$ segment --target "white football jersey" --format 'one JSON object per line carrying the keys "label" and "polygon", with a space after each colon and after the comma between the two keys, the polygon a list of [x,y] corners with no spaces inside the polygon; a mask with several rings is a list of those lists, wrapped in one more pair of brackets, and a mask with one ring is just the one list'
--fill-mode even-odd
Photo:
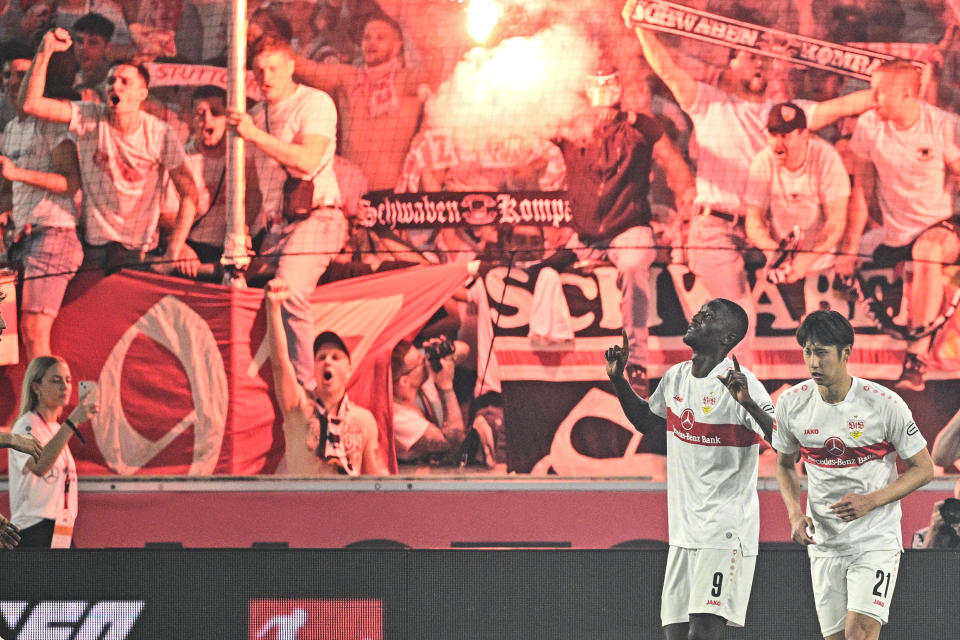
{"label": "white football jersey", "polygon": [[808,480],[807,515],[813,519],[815,544],[807,547],[811,556],[834,556],[858,554],[866,551],[902,549],[899,500],[882,506],[851,522],[843,522],[830,511],[830,506],[849,493],[866,494],[885,487],[897,478],[896,453],[906,460],[926,447],[926,442],[915,423],[910,410],[897,394],[874,382],[854,377],[850,391],[840,403],[830,404],[824,401],[812,379],[800,383],[781,395],[777,404],[773,446],[777,451],[790,454],[799,451],[804,462]]}
{"label": "white football jersey", "polygon": [[[732,360],[724,359],[704,378],[692,376],[692,361],[687,361],[673,366],[666,372],[649,401],[650,410],[667,420],[667,458],[669,539],[671,545],[688,548],[742,549],[743,555],[756,555],[758,551],[759,521],[759,501],[756,487],[759,450],[762,434],[760,426],[733,397],[718,377],[733,368]],[[752,373],[742,368],[747,378],[750,395],[759,406],[773,417],[774,409],[770,396]]]}

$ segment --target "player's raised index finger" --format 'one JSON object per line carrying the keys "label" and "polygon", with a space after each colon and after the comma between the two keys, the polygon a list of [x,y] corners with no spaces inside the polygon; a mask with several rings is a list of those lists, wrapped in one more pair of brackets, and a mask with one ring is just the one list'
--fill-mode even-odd
{"label": "player's raised index finger", "polygon": [[740,372],[741,370],[738,360],[736,356],[737,355],[731,355],[735,371]]}
{"label": "player's raised index finger", "polygon": [[622,348],[625,353],[629,351],[629,345],[627,333],[625,329],[622,332]]}

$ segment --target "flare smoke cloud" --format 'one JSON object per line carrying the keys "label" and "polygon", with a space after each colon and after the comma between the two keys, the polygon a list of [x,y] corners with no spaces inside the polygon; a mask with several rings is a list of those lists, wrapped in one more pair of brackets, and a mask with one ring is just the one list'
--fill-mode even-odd
{"label": "flare smoke cloud", "polygon": [[556,24],[528,37],[513,37],[490,49],[478,47],[468,52],[456,67],[451,77],[441,85],[426,105],[429,126],[445,133],[464,146],[476,146],[486,141],[513,138],[535,138],[548,139],[569,133],[570,124],[588,107],[584,91],[585,77],[594,70],[599,51],[586,35],[568,24]]}

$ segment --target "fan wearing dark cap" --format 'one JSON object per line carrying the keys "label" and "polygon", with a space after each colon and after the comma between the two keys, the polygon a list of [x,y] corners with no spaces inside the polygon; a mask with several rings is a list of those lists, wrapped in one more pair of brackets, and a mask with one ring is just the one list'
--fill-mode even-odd
{"label": "fan wearing dark cap", "polygon": [[[793,102],[772,105],[767,118],[766,135],[768,144],[752,160],[744,201],[746,208],[745,230],[749,241],[764,253],[767,259],[766,279],[777,284],[801,281],[809,274],[832,269],[834,253],[843,234],[850,191],[850,181],[838,152],[825,141],[809,134],[805,112]],[[788,246],[793,250],[786,252],[780,250]]]}
{"label": "fan wearing dark cap", "polygon": [[287,440],[286,453],[278,473],[299,474],[309,473],[322,474],[338,473],[349,475],[389,475],[385,457],[379,446],[379,429],[372,412],[349,401],[345,390],[352,371],[349,349],[339,335],[331,331],[320,332],[313,345],[316,387],[308,392],[297,380],[287,347],[281,316],[281,307],[289,292],[289,287],[283,279],[272,279],[266,286],[267,335],[276,397],[284,419],[284,430]]}

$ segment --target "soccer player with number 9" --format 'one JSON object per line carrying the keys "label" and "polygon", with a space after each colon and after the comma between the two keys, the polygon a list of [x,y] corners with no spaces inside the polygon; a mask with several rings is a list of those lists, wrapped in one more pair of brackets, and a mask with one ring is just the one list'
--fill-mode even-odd
{"label": "soccer player with number 9", "polygon": [[759,502],[756,486],[760,440],[772,432],[774,410],[771,398],[754,375],[726,355],[743,339],[748,327],[747,313],[731,300],[715,299],[705,304],[693,317],[683,340],[693,351],[692,358],[669,368],[648,401],[636,395],[622,373],[628,361],[629,345],[625,332],[622,346],[612,346],[605,352],[606,368],[625,414],[637,430],[644,434],[667,428],[669,551],[662,593],[661,618],[666,640],[719,640],[726,625],[744,626],[758,550],[759,524]]}

